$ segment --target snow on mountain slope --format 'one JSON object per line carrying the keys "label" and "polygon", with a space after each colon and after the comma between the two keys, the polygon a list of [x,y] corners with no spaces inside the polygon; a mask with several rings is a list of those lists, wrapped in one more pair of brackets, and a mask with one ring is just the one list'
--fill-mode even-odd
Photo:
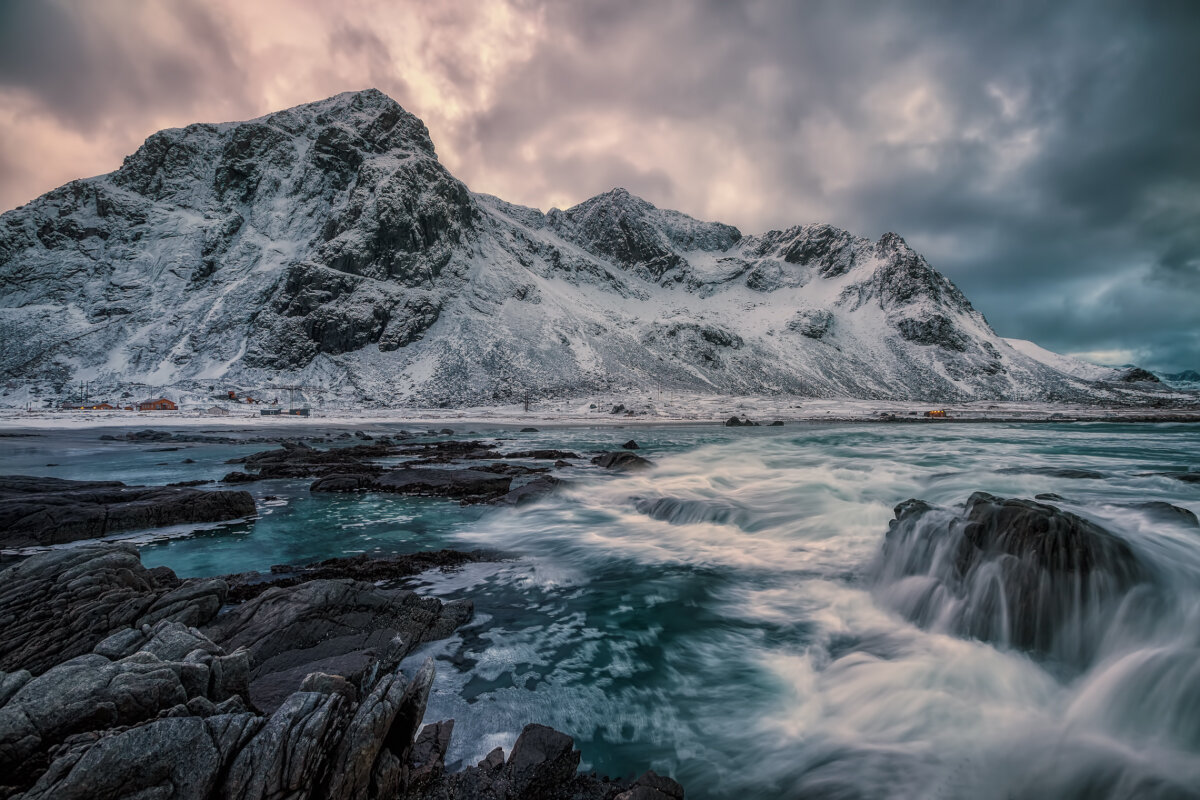
{"label": "snow on mountain slope", "polygon": [[1028,340],[1007,338],[1003,341],[1019,352],[1065,374],[1092,381],[1118,380],[1122,372],[1120,369],[1101,366],[1047,350]]}
{"label": "snow on mountain slope", "polygon": [[88,379],[101,391],[137,384],[194,391],[300,384],[351,400],[385,404],[475,404],[636,388],[666,388],[726,394],[773,394],[908,399],[1103,399],[1121,391],[998,337],[957,288],[893,233],[873,242],[827,225],[808,225],[747,237],[730,225],[702,222],[615,189],[568,209],[544,213],[471,192],[440,165],[424,124],[379,91],[344,94],[242,123],[202,124],[156,133],[114,173],[68,184],[0,217],[0,376],[55,388]]}

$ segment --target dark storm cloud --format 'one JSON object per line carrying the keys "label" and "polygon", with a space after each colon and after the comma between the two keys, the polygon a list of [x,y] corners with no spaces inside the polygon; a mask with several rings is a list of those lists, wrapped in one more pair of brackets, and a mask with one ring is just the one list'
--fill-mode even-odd
{"label": "dark storm cloud", "polygon": [[[443,160],[473,188],[539,207],[566,206],[620,184],[656,203],[753,231],[823,220],[872,237],[895,229],[957,282],[1002,335],[1033,339],[1055,350],[1137,358],[1148,367],[1200,368],[1200,89],[1200,4],[1160,2],[959,3],[949,2],[634,2],[352,3],[333,11],[320,3],[0,3],[0,83],[20,110],[0,119],[0,148],[18,141],[29,120],[53,117],[63,130],[43,126],[41,138],[107,170],[157,125],[252,116],[347,89],[377,85],[427,121]],[[17,203],[62,181],[59,173],[28,168],[11,192]],[[92,130],[113,131],[105,138],[69,139]]]}
{"label": "dark storm cloud", "polygon": [[[206,4],[189,0],[179,0],[167,6],[135,0],[108,0],[94,3],[66,2],[59,0],[6,0],[0,4],[0,86],[23,90],[39,100],[39,108],[75,129],[88,130],[120,123],[113,118],[132,111],[138,117],[148,108],[191,108],[216,99],[236,99],[245,84],[239,80],[232,36]],[[146,35],[148,27],[157,35]]]}

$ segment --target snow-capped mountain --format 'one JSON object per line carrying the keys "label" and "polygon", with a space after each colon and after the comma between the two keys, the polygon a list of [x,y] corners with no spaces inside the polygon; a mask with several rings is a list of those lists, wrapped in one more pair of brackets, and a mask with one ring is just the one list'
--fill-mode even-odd
{"label": "snow-capped mountain", "polygon": [[344,94],[242,123],[200,124],[155,133],[115,173],[72,182],[0,217],[0,377],[60,385],[87,380],[100,387],[135,383],[207,390],[300,383],[351,399],[386,404],[478,404],[636,388],[669,388],[723,394],[771,394],[909,399],[1097,399],[1124,390],[1000,338],[957,288],[893,233],[872,242],[827,225],[807,225],[755,235],[655,207],[619,188],[549,214],[471,192],[440,164],[424,124],[377,90]]}

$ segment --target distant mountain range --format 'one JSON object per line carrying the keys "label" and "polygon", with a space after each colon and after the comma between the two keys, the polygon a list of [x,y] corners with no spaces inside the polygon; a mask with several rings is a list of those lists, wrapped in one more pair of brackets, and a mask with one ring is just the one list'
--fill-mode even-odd
{"label": "distant mountain range", "polygon": [[201,124],[155,133],[113,173],[68,184],[0,217],[0,375],[12,395],[21,385],[52,393],[83,380],[103,391],[133,384],[203,392],[285,385],[317,388],[349,401],[389,405],[475,405],[636,389],[676,389],[723,395],[760,394],[926,400],[1020,400],[1123,401],[1157,389],[1150,373],[1094,367],[997,334],[960,291],[893,232],[873,242],[827,225],[805,225],[756,235],[654,206],[620,188],[548,214],[470,191],[440,164],[424,124],[378,90],[348,93],[241,123]]}

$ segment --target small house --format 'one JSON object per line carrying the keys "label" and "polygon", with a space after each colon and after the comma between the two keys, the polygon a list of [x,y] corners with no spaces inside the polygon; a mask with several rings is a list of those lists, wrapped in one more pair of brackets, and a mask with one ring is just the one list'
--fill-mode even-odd
{"label": "small house", "polygon": [[230,412],[227,408],[215,405],[204,410],[202,413],[207,416],[228,416]]}
{"label": "small house", "polygon": [[942,409],[936,409],[934,410],[930,410],[925,412],[925,417],[932,418],[945,418],[947,415],[946,411]]}
{"label": "small house", "polygon": [[142,411],[170,411],[177,410],[178,406],[172,401],[164,397],[154,399],[147,399],[137,404],[137,410]]}

